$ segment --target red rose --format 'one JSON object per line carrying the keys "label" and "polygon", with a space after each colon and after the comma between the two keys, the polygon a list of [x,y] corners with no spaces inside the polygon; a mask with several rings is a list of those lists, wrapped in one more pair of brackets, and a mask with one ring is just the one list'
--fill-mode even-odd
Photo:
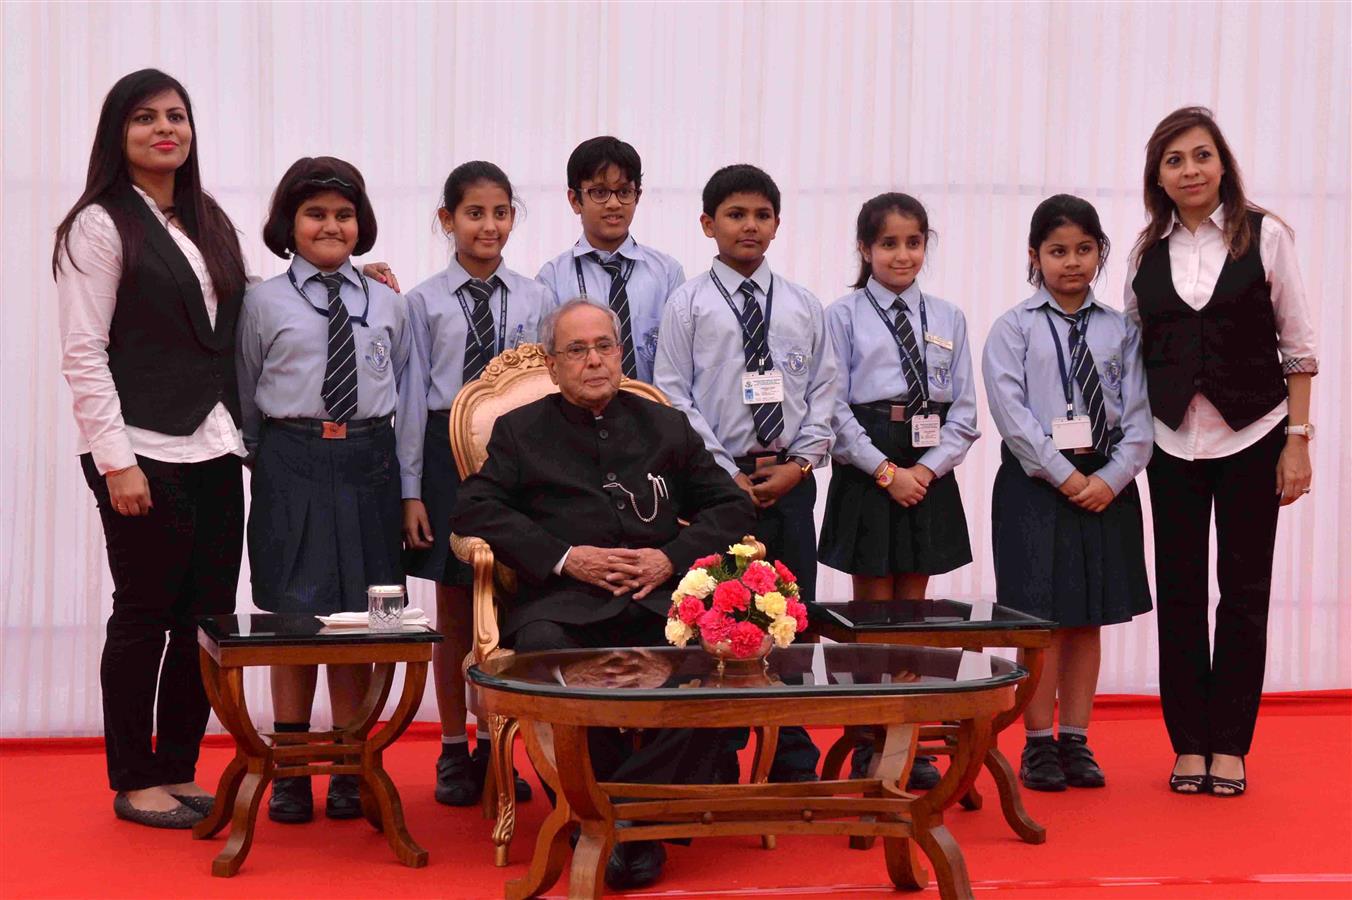
{"label": "red rose", "polygon": [[756,625],[748,621],[743,621],[733,626],[730,633],[731,648],[734,656],[741,658],[751,658],[757,655],[765,637],[765,633]]}
{"label": "red rose", "polygon": [[735,610],[746,610],[751,596],[746,586],[734,579],[722,583],[717,586],[713,595],[713,608],[725,613]]}
{"label": "red rose", "polygon": [[775,571],[780,579],[786,584],[793,584],[797,581],[796,577],[782,562],[775,560],[773,564]]}
{"label": "red rose", "polygon": [[710,568],[718,566],[722,563],[722,556],[719,554],[712,554],[695,560],[692,564],[690,568]]}
{"label": "red rose", "polygon": [[756,594],[764,594],[774,591],[777,587],[775,570],[769,564],[762,562],[753,562],[746,570],[741,577],[742,582]]}
{"label": "red rose", "polygon": [[786,603],[786,614],[796,619],[797,624],[796,628],[796,632],[801,632],[805,630],[808,623],[807,608],[802,602],[791,599]]}
{"label": "red rose", "polygon": [[734,622],[722,612],[716,609],[710,609],[701,614],[697,620],[697,625],[703,639],[710,644],[716,644],[728,638]]}
{"label": "red rose", "polygon": [[705,612],[705,608],[703,604],[699,599],[687,596],[682,599],[679,604],[678,613],[680,620],[685,624],[689,626],[693,626],[701,615]]}

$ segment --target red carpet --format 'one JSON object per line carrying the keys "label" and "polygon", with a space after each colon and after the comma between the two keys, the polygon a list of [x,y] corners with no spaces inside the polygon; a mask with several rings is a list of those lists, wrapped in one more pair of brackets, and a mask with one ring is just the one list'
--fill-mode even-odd
{"label": "red carpet", "polygon": [[[988,797],[985,810],[952,810],[946,820],[964,849],[975,892],[1023,898],[1352,898],[1352,695],[1341,693],[1266,699],[1249,767],[1252,783],[1247,797],[1233,800],[1171,795],[1163,785],[1172,757],[1152,702],[1104,697],[1090,738],[1110,781],[1105,790],[1024,795],[1029,811],[1049,829],[1046,845],[1023,845],[1006,829],[987,777],[978,783]],[[237,878],[212,879],[208,865],[224,840],[193,841],[185,834],[144,829],[113,819],[99,746],[93,741],[0,742],[0,895],[6,898],[287,897],[501,897],[503,882],[522,873],[546,805],[540,797],[521,808],[511,867],[492,867],[489,825],[475,809],[457,810],[436,805],[431,796],[436,745],[429,727],[418,726],[388,754],[388,766],[403,795],[412,835],[431,852],[430,866],[416,871],[397,865],[382,838],[360,821],[281,826],[261,820],[251,854]],[[727,838],[671,848],[666,876],[642,897],[898,896],[890,892],[880,851],[850,852],[841,839],[780,837],[777,851],[761,851],[757,839]],[[231,753],[217,737],[203,753],[203,783],[212,785]],[[1012,756],[1022,739],[1013,732],[1002,743]],[[566,874],[550,896],[564,895]]]}

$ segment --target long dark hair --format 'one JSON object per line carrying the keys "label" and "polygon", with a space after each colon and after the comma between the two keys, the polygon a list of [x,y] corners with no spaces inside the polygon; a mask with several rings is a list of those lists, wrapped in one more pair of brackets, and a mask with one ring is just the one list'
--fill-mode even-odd
{"label": "long dark hair", "polygon": [[84,192],[57,228],[52,260],[53,276],[59,276],[63,256],[69,256],[69,234],[76,217],[91,204],[103,205],[112,219],[121,238],[124,273],[133,266],[145,238],[140,220],[110,200],[118,194],[132,190],[125,155],[125,135],[130,114],[148,99],[167,91],[176,91],[182,100],[193,136],[186,160],[174,175],[174,206],[178,219],[203,256],[217,297],[223,300],[237,295],[244,289],[245,277],[242,255],[234,226],[221,208],[201,187],[198,159],[198,134],[188,93],[176,79],[156,69],[142,69],[120,78],[105,96],[95,134]]}
{"label": "long dark hair", "polygon": [[[856,225],[856,242],[868,248],[877,240],[888,214],[894,212],[900,216],[915,218],[927,249],[931,239],[937,236],[930,227],[926,210],[919,200],[910,195],[896,192],[889,192],[875,196],[863,204],[858,215]],[[872,274],[872,266],[860,251],[860,271],[853,285],[856,290],[864,288]]]}
{"label": "long dark hair", "polygon": [[1159,182],[1159,170],[1167,147],[1179,135],[1195,127],[1204,128],[1212,138],[1224,170],[1220,184],[1220,201],[1224,211],[1225,227],[1224,239],[1231,257],[1236,259],[1246,253],[1255,239],[1247,211],[1273,214],[1247,200],[1239,166],[1211,111],[1205,107],[1191,106],[1177,109],[1164,118],[1156,127],[1146,144],[1146,158],[1143,177],[1144,204],[1150,220],[1138,237],[1132,251],[1133,260],[1139,265],[1144,253],[1165,236],[1176,213],[1176,206]]}
{"label": "long dark hair", "polygon": [[[1111,243],[1101,224],[1097,211],[1091,203],[1077,196],[1066,194],[1058,194],[1047,198],[1038,205],[1031,218],[1028,245],[1034,256],[1038,255],[1041,245],[1055,229],[1067,224],[1077,226],[1096,242],[1100,255],[1094,281],[1098,280],[1105,268],[1111,248]],[[1028,282],[1036,287],[1043,287],[1043,274],[1031,257],[1028,264]]]}

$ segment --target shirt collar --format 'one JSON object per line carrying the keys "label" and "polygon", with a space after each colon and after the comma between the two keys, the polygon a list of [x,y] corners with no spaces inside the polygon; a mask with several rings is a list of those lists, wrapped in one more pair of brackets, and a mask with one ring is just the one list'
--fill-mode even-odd
{"label": "shirt collar", "polygon": [[[711,269],[731,295],[735,295],[746,278],[715,257]],[[772,274],[768,261],[763,259],[762,263],[752,275],[750,280],[754,283],[762,297],[766,296],[772,283]]]}
{"label": "shirt collar", "polygon": [[131,185],[133,189],[148,206],[157,219],[163,224],[168,225],[168,220],[160,210],[158,206],[148,193],[133,182]]}
{"label": "shirt collar", "polygon": [[921,294],[918,284],[918,280],[914,281],[899,295],[894,293],[870,275],[866,287],[874,298],[885,310],[892,306],[895,298],[900,297],[908,310],[918,308],[918,304]]}
{"label": "shirt collar", "polygon": [[[1025,310],[1036,311],[1045,306],[1050,305],[1053,311],[1066,315],[1044,286],[1038,289],[1035,294],[1023,302],[1022,306]],[[1080,311],[1099,305],[1091,287],[1084,303],[1081,307]]]}
{"label": "shirt collar", "polygon": [[[617,249],[615,253],[627,259],[638,260],[638,246],[636,241],[630,233]],[[604,251],[600,251],[591,245],[584,234],[579,238],[572,251],[574,257],[582,257],[592,253],[597,253],[604,256]]]}
{"label": "shirt collar", "polygon": [[[321,274],[320,270],[310,262],[299,255],[294,255],[290,268],[298,281],[302,286],[311,279]],[[338,268],[337,273],[354,286],[360,286],[361,282],[349,258]]]}
{"label": "shirt collar", "polygon": [[[578,406],[567,400],[560,392],[553,395],[557,400],[561,412],[565,419],[571,423],[591,425],[595,423],[597,418],[590,409]],[[602,414],[602,418],[612,421],[625,411],[620,399],[623,392],[617,391],[616,395],[610,401]]]}
{"label": "shirt collar", "polygon": [[[445,271],[445,275],[447,279],[449,288],[452,293],[460,289],[473,278],[463,267],[459,262],[456,256],[453,254]],[[495,277],[502,281],[504,266],[500,259],[499,266],[485,280],[491,282]]]}
{"label": "shirt collar", "polygon": [[[1215,210],[1203,220],[1203,224],[1209,221],[1224,235],[1225,229],[1224,203],[1217,205]],[[1166,238],[1170,236],[1177,227],[1182,227],[1182,221],[1176,209],[1162,237]]]}

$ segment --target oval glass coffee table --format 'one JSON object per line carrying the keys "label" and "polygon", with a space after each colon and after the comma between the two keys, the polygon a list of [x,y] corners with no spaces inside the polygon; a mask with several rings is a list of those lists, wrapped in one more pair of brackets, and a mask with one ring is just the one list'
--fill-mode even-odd
{"label": "oval glass coffee table", "polygon": [[[605,865],[614,842],[729,835],[810,834],[882,837],[889,876],[900,889],[923,889],[929,880],[918,853],[929,858],[942,898],[972,896],[962,851],[943,823],[943,811],[967,791],[984,763],[995,717],[1013,706],[1015,688],[1027,673],[1016,664],[980,653],[955,649],[844,644],[804,644],[772,652],[765,673],[716,675],[714,660],[700,649],[665,648],[574,650],[516,654],[493,659],[468,670],[486,713],[518,718],[532,759],[544,780],[560,794],[557,806],[542,825],[528,874],[506,886],[507,898],[532,897],[551,888],[563,871],[575,822],[581,835],[572,856],[569,897],[599,897]],[[866,778],[783,784],[670,785],[598,782],[590,761],[587,733],[590,728],[705,728],[872,725],[886,722],[884,739]],[[955,723],[953,761],[938,787],[918,797],[904,792],[922,722]]]}

